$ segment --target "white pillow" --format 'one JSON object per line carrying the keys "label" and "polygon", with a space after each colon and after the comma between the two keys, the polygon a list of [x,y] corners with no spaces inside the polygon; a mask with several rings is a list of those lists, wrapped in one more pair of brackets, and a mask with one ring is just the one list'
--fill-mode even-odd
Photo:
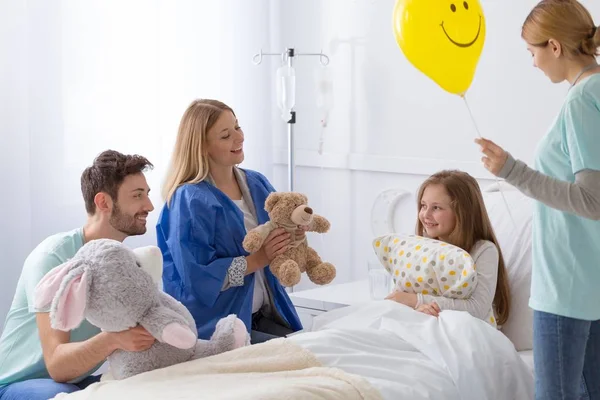
{"label": "white pillow", "polygon": [[[501,191],[487,192],[483,193],[488,213],[499,243],[506,265],[511,295],[511,307],[508,321],[502,327],[502,331],[513,343],[517,351],[531,350],[533,346],[533,312],[528,305],[530,294],[532,259],[531,245],[532,241],[532,217],[534,201],[516,190],[509,190],[504,186]],[[504,199],[510,208],[510,214],[507,208]]]}

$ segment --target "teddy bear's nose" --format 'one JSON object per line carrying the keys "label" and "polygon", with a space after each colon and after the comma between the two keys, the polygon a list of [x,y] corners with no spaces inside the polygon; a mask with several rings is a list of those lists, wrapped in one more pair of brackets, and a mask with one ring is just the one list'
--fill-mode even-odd
{"label": "teddy bear's nose", "polygon": [[305,207],[304,211],[308,214],[311,215],[313,214],[313,210],[309,207]]}

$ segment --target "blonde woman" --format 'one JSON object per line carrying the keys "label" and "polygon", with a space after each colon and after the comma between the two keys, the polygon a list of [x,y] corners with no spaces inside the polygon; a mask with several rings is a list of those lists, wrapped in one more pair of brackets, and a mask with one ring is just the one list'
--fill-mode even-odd
{"label": "blonde woman", "polygon": [[570,89],[554,123],[539,145],[535,159],[535,171],[490,141],[478,140],[484,154],[483,161],[487,169],[506,180],[527,195],[538,201],[535,209],[533,232],[533,271],[530,304],[534,311],[534,355],[536,382],[536,399],[600,399],[600,263],[600,68],[596,61],[600,39],[600,31],[584,6],[575,0],[543,0],[534,8],[524,22],[522,35],[533,58],[534,66],[542,70],[554,84],[568,80]]}
{"label": "blonde woman", "polygon": [[163,281],[165,291],[184,304],[194,317],[200,338],[206,339],[210,337],[218,320],[230,314],[237,314],[246,324],[254,343],[289,334],[302,328],[299,318],[286,292],[270,271],[268,265],[275,257],[286,251],[290,241],[289,235],[283,231],[273,231],[260,251],[249,256],[241,245],[247,231],[269,220],[264,207],[266,197],[275,190],[261,173],[236,167],[244,160],[243,144],[244,134],[232,109],[217,100],[195,100],[186,110],[181,121],[168,175],[163,188],[165,203],[157,224],[157,241],[162,251],[164,264]]}

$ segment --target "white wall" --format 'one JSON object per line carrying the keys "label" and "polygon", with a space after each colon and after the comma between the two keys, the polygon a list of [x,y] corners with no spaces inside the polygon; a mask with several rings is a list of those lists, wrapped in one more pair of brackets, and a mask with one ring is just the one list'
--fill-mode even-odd
{"label": "white wall", "polygon": [[148,234],[126,240],[130,246],[155,244],[155,224],[161,208],[160,189],[181,116],[194,98],[217,98],[231,105],[235,110],[250,138],[246,147],[246,165],[272,176],[271,154],[261,154],[264,144],[271,142],[271,111],[265,106],[271,102],[268,86],[270,61],[258,69],[251,64],[252,55],[261,46],[270,45],[271,0],[248,2],[244,0],[180,0],[176,2],[152,0],[111,0],[99,2],[24,0],[0,2],[0,144],[5,153],[0,159],[1,209],[3,225],[0,234],[0,250],[3,278],[0,282],[0,328],[9,308],[19,274],[27,254],[46,236],[83,225],[86,217],[79,184],[80,174],[100,151],[110,148],[126,153],[140,153],[156,165],[147,175],[156,209],[148,218]]}
{"label": "white wall", "polygon": [[[394,40],[391,23],[394,0],[304,0],[285,2],[279,14],[284,29],[278,44],[281,48],[294,47],[302,53],[322,50],[330,56],[334,79],[334,106],[329,126],[326,131],[325,155],[319,156],[317,150],[320,129],[312,75],[318,64],[316,59],[296,60],[298,122],[296,126],[297,162],[297,190],[307,193],[316,211],[332,221],[332,231],[325,236],[311,235],[310,241],[323,257],[338,266],[338,282],[366,277],[367,260],[372,256],[370,218],[373,201],[381,191],[395,187],[401,187],[414,192],[427,175],[446,168],[459,168],[473,174],[484,186],[494,181],[479,163],[481,156],[473,140],[477,135],[463,100],[444,91],[409,64]],[[521,24],[537,0],[481,0],[487,20],[487,38],[476,75],[467,98],[482,134],[502,145],[516,157],[532,163],[536,144],[552,121],[568,88],[564,85],[552,85],[542,73],[532,67],[532,61],[520,37]],[[276,184],[279,189],[287,188],[286,128],[284,123],[279,123],[274,149],[274,159],[277,163]],[[399,230],[413,231],[416,215],[414,199],[407,199],[397,216]],[[583,1],[600,22],[600,3]],[[305,278],[296,290],[312,286]]]}
{"label": "white wall", "polygon": [[29,159],[29,146],[27,109],[28,105],[27,80],[27,72],[24,68],[27,48],[24,41],[15,39],[27,37],[25,20],[26,8],[23,2],[0,2],[0,15],[4,15],[6,23],[0,23],[0,76],[8,76],[12,79],[0,79],[0,118],[2,129],[0,136],[0,147],[3,151],[0,172],[0,218],[2,225],[0,232],[0,255],[2,275],[0,282],[0,319],[3,324],[4,316],[10,305],[13,291],[18,279],[20,269],[14,266],[21,264],[23,256],[31,246],[30,235],[31,231],[30,190],[29,180],[30,172],[29,162],[22,162]]}

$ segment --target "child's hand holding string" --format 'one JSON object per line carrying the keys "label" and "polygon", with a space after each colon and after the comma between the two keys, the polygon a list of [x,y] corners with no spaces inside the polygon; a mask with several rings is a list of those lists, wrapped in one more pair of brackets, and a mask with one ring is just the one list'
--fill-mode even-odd
{"label": "child's hand holding string", "polygon": [[485,156],[481,158],[486,169],[496,176],[499,176],[500,172],[504,166],[508,158],[508,153],[499,146],[493,142],[487,139],[479,138],[480,139],[475,139],[475,143],[481,146],[481,150]]}

